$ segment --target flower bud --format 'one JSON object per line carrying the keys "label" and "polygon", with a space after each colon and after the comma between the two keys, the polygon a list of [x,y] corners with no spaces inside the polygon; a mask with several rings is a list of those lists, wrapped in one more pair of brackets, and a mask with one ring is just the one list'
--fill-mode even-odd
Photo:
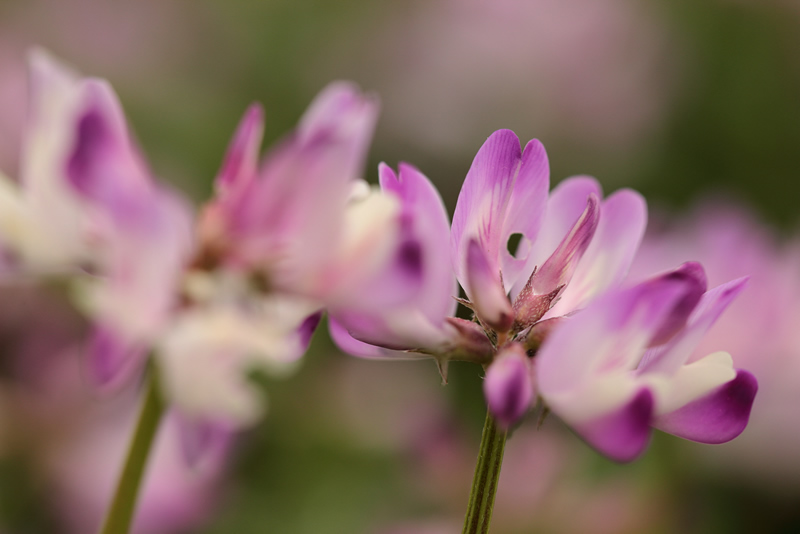
{"label": "flower bud", "polygon": [[534,388],[532,376],[532,365],[523,346],[517,343],[513,343],[501,349],[493,363],[488,367],[484,383],[484,391],[489,409],[500,425],[507,428],[516,423],[528,410],[534,397]]}

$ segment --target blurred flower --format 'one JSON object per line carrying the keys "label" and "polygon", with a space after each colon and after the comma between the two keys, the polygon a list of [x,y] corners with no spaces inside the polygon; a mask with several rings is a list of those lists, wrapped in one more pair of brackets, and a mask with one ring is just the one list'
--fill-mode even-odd
{"label": "blurred flower", "polygon": [[[409,353],[426,354],[437,359],[442,367],[451,359],[465,359],[489,365],[486,385],[490,408],[508,425],[525,413],[532,398],[527,357],[512,360],[501,356],[492,363],[495,350],[510,341],[524,343],[532,326],[542,320],[566,315],[584,307],[595,295],[621,282],[644,230],[646,210],[642,197],[629,190],[620,191],[601,202],[600,186],[593,178],[577,177],[562,182],[548,200],[549,168],[543,145],[534,139],[522,151],[517,136],[507,129],[492,134],[477,154],[464,183],[454,215],[452,229],[448,234],[446,213],[436,190],[420,172],[409,166],[401,164],[399,178],[385,166],[381,166],[381,186],[402,201],[412,258],[418,259],[423,278],[422,289],[406,306],[384,306],[380,312],[368,314],[351,309],[331,308],[333,338],[346,352],[369,357],[408,357]],[[455,318],[454,285],[450,264],[470,300],[462,302],[474,312],[477,323]],[[507,352],[524,355],[527,349],[512,343]],[[515,235],[521,239],[514,251],[508,244]]]}
{"label": "blurred flower", "polygon": [[[131,384],[112,398],[100,398],[85,380],[81,351],[88,331],[86,323],[66,301],[39,287],[17,285],[2,288],[3,301],[15,303],[0,308],[0,337],[4,346],[2,366],[5,371],[0,381],[0,413],[0,449],[5,460],[21,463],[47,492],[37,496],[47,501],[38,503],[37,508],[50,511],[72,532],[86,532],[98,529],[128,447],[129,433],[139,405],[138,385]],[[202,457],[190,467],[184,459],[181,419],[175,413],[166,418],[157,438],[154,455],[148,469],[137,513],[136,532],[158,534],[183,532],[188,528],[196,528],[211,517],[219,500],[227,472],[234,435],[229,429],[217,427],[209,432]]]}
{"label": "blurred flower", "polygon": [[[85,307],[102,320],[99,326],[104,336],[120,336],[120,346],[152,336],[162,325],[174,306],[176,297],[173,288],[177,283],[191,243],[190,214],[187,206],[173,194],[159,187],[151,178],[129,137],[118,101],[109,86],[101,80],[80,78],[39,50],[31,54],[31,105],[21,164],[21,181],[18,187],[7,179],[2,180],[0,227],[5,252],[11,259],[8,276],[71,275],[81,278],[82,300]],[[135,358],[131,357],[126,364],[131,368]],[[110,351],[99,351],[100,358]],[[96,372],[100,381],[107,378]],[[97,344],[102,349],[110,344]]]}
{"label": "blurred flower", "polygon": [[231,144],[216,182],[217,195],[204,210],[200,223],[201,249],[195,265],[202,269],[219,263],[228,268],[260,273],[269,289],[306,296],[327,303],[350,300],[356,286],[397,293],[402,292],[390,283],[371,281],[374,271],[388,262],[390,270],[394,265],[393,255],[398,247],[398,204],[392,196],[373,190],[359,178],[378,112],[377,98],[362,94],[354,85],[340,82],[331,84],[319,94],[300,121],[296,130],[271,149],[259,165],[258,155],[263,127],[263,112],[255,105],[245,114]]}
{"label": "blurred flower", "polygon": [[591,445],[610,458],[620,461],[630,461],[642,453],[649,440],[651,426],[684,438],[705,443],[723,443],[739,435],[746,426],[757,387],[756,379],[750,372],[734,369],[732,357],[723,351],[700,357],[694,351],[701,338],[744,286],[745,279],[738,279],[706,292],[706,278],[699,264],[686,263],[680,268],[627,289],[609,292],[554,330],[535,357],[537,385],[546,405],[563,419]]}
{"label": "blurred flower", "polygon": [[79,76],[38,50],[31,55],[31,111],[26,132],[19,186],[4,178],[0,183],[0,241],[6,254],[9,280],[62,276],[73,286],[77,304],[95,320],[95,332],[89,348],[89,376],[103,388],[118,388],[142,369],[142,362],[151,351],[163,367],[164,395],[201,427],[207,418],[248,425],[262,413],[263,400],[247,378],[248,371],[286,372],[305,351],[322,309],[330,303],[352,303],[355,284],[390,293],[400,300],[417,272],[384,267],[400,261],[397,202],[357,180],[377,114],[377,103],[347,83],[333,84],[314,101],[297,129],[269,154],[258,170],[257,159],[263,120],[260,108],[251,107],[233,141],[217,181],[218,194],[203,213],[198,236],[193,236],[191,210],[181,198],[156,184],[131,140],[120,105],[107,82]]}
{"label": "blurred flower", "polygon": [[[166,417],[157,436],[144,479],[131,532],[142,534],[163,534],[184,532],[198,528],[212,518],[219,505],[233,434],[222,431],[216,434],[211,442],[204,444],[202,457],[190,465],[186,463],[179,420],[174,413]],[[44,459],[44,474],[52,489],[52,498],[60,515],[69,526],[70,532],[90,532],[98,529],[109,505],[128,446],[130,429],[134,422],[136,404],[130,403],[129,409],[104,417],[98,417],[73,428],[71,434],[61,438]]]}

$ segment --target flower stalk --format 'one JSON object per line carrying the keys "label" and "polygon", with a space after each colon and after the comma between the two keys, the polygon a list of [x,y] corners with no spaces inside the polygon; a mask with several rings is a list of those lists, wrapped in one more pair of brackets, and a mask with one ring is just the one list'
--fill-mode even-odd
{"label": "flower stalk", "polygon": [[473,481],[463,530],[463,534],[488,534],[498,482],[502,464],[507,435],[507,431],[499,427],[491,412],[487,410],[479,453]]}
{"label": "flower stalk", "polygon": [[145,392],[138,420],[132,437],[123,469],[118,480],[117,487],[101,530],[99,534],[127,534],[130,529],[135,510],[140,487],[147,462],[165,407],[164,401],[161,397],[157,370],[152,361],[146,376]]}

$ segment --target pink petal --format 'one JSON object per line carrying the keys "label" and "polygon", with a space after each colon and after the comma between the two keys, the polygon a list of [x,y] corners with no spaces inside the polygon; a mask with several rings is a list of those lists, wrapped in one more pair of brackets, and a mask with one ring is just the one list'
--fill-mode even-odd
{"label": "pink petal", "polygon": [[483,250],[492,270],[500,272],[500,255],[502,247],[507,246],[502,234],[509,203],[521,162],[521,148],[517,137],[511,130],[498,130],[491,135],[477,153],[464,181],[454,213],[451,234],[451,256],[457,277],[463,286],[466,281],[466,260],[468,243],[475,239]]}
{"label": "pink petal", "polygon": [[400,231],[395,254],[379,271],[370,276],[360,276],[344,303],[341,299],[330,305],[330,314],[348,333],[347,337],[341,335],[343,349],[357,354],[377,356],[374,350],[350,342],[349,337],[391,349],[440,349],[449,337],[445,333],[445,320],[454,313],[456,305],[457,285],[451,270],[448,254],[449,228],[447,213],[438,192],[424,175],[410,165],[401,164],[398,176],[387,166],[382,164],[379,168],[380,181],[383,191],[399,200],[401,207],[399,219]]}
{"label": "pink petal", "polygon": [[91,337],[87,352],[87,373],[91,383],[103,391],[115,390],[128,382],[137,371],[141,371],[147,355],[146,347],[140,343],[134,342],[107,326],[96,325]]}
{"label": "pink petal", "polygon": [[465,290],[472,302],[475,312],[482,321],[498,332],[505,332],[510,328],[513,322],[514,314],[511,304],[506,294],[498,272],[492,267],[477,240],[473,239],[468,244],[466,259],[466,283]]}
{"label": "pink petal", "polygon": [[533,289],[538,294],[548,294],[560,286],[568,284],[578,263],[589,245],[597,227],[599,218],[598,199],[594,194],[590,194],[586,208],[554,252],[533,276]]}
{"label": "pink petal", "polygon": [[686,284],[686,290],[682,297],[676,302],[670,314],[666,316],[662,324],[649,341],[649,346],[656,346],[668,342],[677,333],[684,329],[688,320],[703,296],[707,287],[707,279],[703,266],[696,262],[686,262],[674,270],[654,279],[651,283],[661,283],[666,280],[673,280]]}
{"label": "pink petal", "polygon": [[[229,423],[204,419],[188,416],[176,411],[174,415],[174,419],[184,459],[188,467],[194,468],[209,461],[218,462],[224,459],[234,437],[234,428]],[[205,465],[206,469],[211,467]]]}
{"label": "pink petal", "polygon": [[593,447],[606,456],[618,462],[628,462],[633,460],[641,454],[648,445],[651,433],[650,426],[653,412],[654,402],[653,394],[647,389],[643,388],[632,399],[616,411],[582,423],[572,425],[575,431]]}
{"label": "pink petal", "polygon": [[399,350],[394,350],[371,344],[361,341],[353,337],[344,326],[334,319],[329,317],[329,329],[332,339],[343,352],[356,356],[369,359],[415,359],[427,357],[421,354],[410,353]]}
{"label": "pink petal", "polygon": [[151,186],[151,179],[148,171],[129,137],[120,105],[113,91],[105,82],[90,80],[84,84],[82,110],[76,121],[75,141],[68,155],[65,175],[76,190],[88,200],[112,210],[124,208],[128,196],[139,194]]}
{"label": "pink petal", "polygon": [[697,305],[690,308],[691,314],[683,323],[674,325],[676,329],[686,324],[685,328],[665,346],[651,349],[643,360],[638,370],[639,374],[648,373],[661,373],[669,375],[673,374],[683,365],[688,362],[693,352],[705,334],[713,325],[724,311],[745,287],[749,278],[741,278],[719,286],[705,293]]}
{"label": "pink petal", "polygon": [[[527,144],[523,152],[520,167],[507,208],[499,245],[503,277],[506,291],[520,280],[524,282],[531,271],[526,268],[532,242],[536,242],[545,214],[548,197],[549,179],[549,164],[546,152],[540,141],[534,139]],[[523,234],[515,255],[511,255],[506,245],[512,234]]]}
{"label": "pink petal", "polygon": [[672,412],[657,417],[653,426],[664,431],[689,440],[713,444],[723,443],[735,438],[744,430],[748,422],[752,406],[758,387],[755,377],[747,371],[738,370],[735,378],[707,395]]}
{"label": "pink petal", "polygon": [[234,188],[239,188],[254,179],[258,163],[259,151],[264,129],[264,112],[261,104],[255,103],[248,108],[240,122],[229,145],[221,168],[215,180],[217,191],[229,191]]}
{"label": "pink petal", "polygon": [[521,345],[514,343],[501,350],[488,368],[485,376],[483,387],[489,409],[501,425],[507,428],[516,423],[528,410],[534,397],[531,363],[524,349]]}
{"label": "pink petal", "polygon": [[190,209],[183,200],[169,192],[152,189],[145,194],[126,196],[124,209],[117,209],[109,214],[110,223],[105,255],[105,280],[101,283],[94,313],[119,330],[136,339],[149,338],[161,330],[173,310],[179,297],[178,289],[183,271],[193,247],[192,216]]}
{"label": "pink petal", "polygon": [[600,211],[600,218],[595,235],[577,267],[571,281],[558,304],[551,311],[550,316],[564,315],[585,306],[595,296],[610,288],[618,286],[626,275],[643,236],[647,217],[646,204],[642,196],[631,190],[623,189],[608,197],[602,204]]}
{"label": "pink petal", "polygon": [[[602,191],[599,184],[594,178],[581,176],[566,179],[555,187],[547,200],[545,213],[541,228],[532,244],[524,272],[529,275],[536,268],[540,269],[544,263],[553,253],[585,210],[589,197],[593,194],[602,199]],[[527,281],[523,278],[516,283],[512,293],[515,298]]]}
{"label": "pink petal", "polygon": [[537,354],[539,387],[543,395],[554,394],[581,386],[592,377],[615,373],[625,373],[635,369],[652,340],[663,333],[666,325],[672,325],[685,320],[688,311],[680,304],[692,295],[702,291],[691,267],[674,271],[625,290],[610,292],[592,302],[586,309],[570,318],[552,332]]}
{"label": "pink petal", "polygon": [[423,278],[418,295],[411,305],[433,321],[439,323],[446,317],[455,314],[456,303],[453,297],[458,295],[458,287],[452,272],[449,254],[450,225],[446,209],[439,193],[430,181],[419,170],[408,164],[400,163],[398,176],[387,166],[383,164],[379,167],[380,184],[382,189],[395,195],[400,199],[402,207],[401,218],[401,231],[406,234],[407,243],[417,243],[420,259],[420,269]]}
{"label": "pink petal", "polygon": [[229,212],[229,225],[239,262],[269,264],[273,267],[273,283],[288,290],[303,292],[309,290],[308,286],[317,283],[329,260],[333,256],[342,231],[342,215],[351,193],[353,180],[359,177],[377,116],[377,102],[373,98],[363,95],[349,84],[334,84],[323,91],[312,104],[296,130],[269,152],[260,171],[260,176]]}

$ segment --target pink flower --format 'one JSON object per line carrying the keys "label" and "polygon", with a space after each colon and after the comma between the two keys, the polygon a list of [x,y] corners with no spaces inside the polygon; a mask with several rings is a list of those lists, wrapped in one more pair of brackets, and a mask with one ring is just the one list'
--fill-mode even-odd
{"label": "pink flower", "polygon": [[348,299],[355,286],[367,283],[372,273],[395,249],[398,203],[387,195],[372,191],[359,178],[378,112],[377,98],[363,94],[352,84],[337,82],[324,89],[311,105],[295,130],[271,149],[259,164],[258,156],[263,128],[263,114],[259,106],[252,106],[245,115],[233,139],[216,182],[217,196],[204,210],[200,228],[203,241],[200,262],[220,262],[232,268],[262,272],[271,288],[328,302]]}
{"label": "pink flower", "polygon": [[263,120],[261,109],[253,105],[240,124],[217,179],[217,196],[204,211],[196,237],[189,204],[154,181],[129,134],[119,102],[106,81],[80,77],[42,52],[31,54],[31,110],[22,157],[20,185],[0,179],[0,244],[9,258],[8,277],[62,275],[71,285],[76,302],[96,323],[88,358],[89,376],[104,389],[117,388],[142,370],[147,355],[153,353],[163,373],[164,395],[194,421],[221,420],[238,425],[252,424],[263,412],[263,398],[245,376],[255,367],[274,373],[288,373],[304,352],[325,305],[343,305],[367,311],[372,301],[355,288],[371,288],[383,301],[400,302],[419,279],[418,269],[408,268],[400,222],[400,202],[358,179],[377,115],[377,102],[348,83],[333,83],[314,101],[297,128],[257,163]]}
{"label": "pink flower", "polygon": [[538,390],[547,405],[591,445],[610,458],[627,462],[641,454],[649,440],[651,426],[690,440],[706,443],[723,443],[739,435],[746,427],[757,388],[756,379],[750,372],[734,369],[731,356],[723,351],[701,356],[694,351],[703,336],[744,286],[746,279],[738,279],[706,292],[705,274],[699,264],[687,263],[680,268],[627,289],[612,291],[599,298],[580,313],[566,320],[547,338],[534,359]]}
{"label": "pink flower", "polygon": [[[233,436],[229,431],[215,429],[209,441],[203,445],[203,456],[198,461],[187,464],[183,448],[185,441],[178,418],[174,413],[168,415],[158,434],[143,483],[134,521],[133,532],[144,534],[165,534],[198,528],[211,518],[218,504],[229,461]],[[129,403],[131,409],[120,413],[117,409],[113,418],[98,416],[78,424],[70,435],[64,436],[45,458],[43,468],[52,490],[52,498],[59,514],[72,532],[84,532],[97,530],[107,509],[127,447],[136,404]]]}
{"label": "pink flower", "polygon": [[[67,275],[75,279],[81,306],[100,319],[97,348],[120,346],[129,357],[123,361],[105,361],[91,366],[97,380],[104,382],[111,376],[126,375],[135,365],[139,351],[127,349],[132,343],[155,334],[171,313],[179,297],[175,291],[192,246],[191,213],[185,201],[154,182],[129,134],[118,100],[106,81],[82,78],[41,51],[34,51],[30,58],[31,80],[30,113],[25,133],[19,186],[4,178],[0,183],[0,242],[12,260],[9,276]],[[116,351],[101,350],[106,355]]]}
{"label": "pink flower", "polygon": [[[419,170],[401,164],[399,176],[381,166],[381,186],[385,192],[395,195],[403,206],[409,255],[417,258],[422,277],[421,288],[409,302],[365,313],[349,308],[331,308],[331,328],[335,340],[347,352],[368,357],[434,357],[443,367],[449,359],[465,359],[485,364],[491,364],[495,351],[510,342],[523,343],[535,323],[581,310],[595,295],[622,282],[645,227],[646,211],[643,199],[631,190],[622,190],[604,200],[598,183],[590,177],[574,177],[560,184],[548,199],[549,167],[544,147],[534,139],[521,150],[518,138],[509,130],[500,130],[491,136],[477,154],[464,183],[454,215],[452,229],[448,231],[447,216],[437,192]],[[518,355],[526,350],[512,344],[505,352],[518,357],[500,358],[502,365],[490,365],[487,372],[487,394],[491,408],[506,406],[510,420],[524,413],[534,395],[515,386],[530,383],[529,366]],[[457,278],[470,300],[464,303],[474,311],[477,323],[454,318]],[[514,235],[521,237],[518,249],[510,251],[508,244]],[[513,390],[515,399],[502,399]]]}
{"label": "pink flower", "polygon": [[748,369],[759,381],[759,400],[754,404],[747,430],[734,442],[714,449],[713,455],[703,456],[703,466],[717,465],[723,473],[743,473],[755,479],[763,479],[769,483],[795,481],[800,470],[797,453],[800,436],[796,429],[794,408],[800,400],[800,391],[796,385],[800,375],[800,340],[797,327],[800,311],[800,251],[796,237],[781,242],[776,231],[757,219],[746,207],[717,201],[701,203],[685,216],[665,221],[647,234],[632,269],[631,276],[636,280],[655,270],[663,269],[680,257],[692,257],[702,261],[711,284],[716,284],[735,277],[750,275],[747,289],[736,299],[702,339],[695,352],[702,354],[714,350],[730,351],[735,366]]}

